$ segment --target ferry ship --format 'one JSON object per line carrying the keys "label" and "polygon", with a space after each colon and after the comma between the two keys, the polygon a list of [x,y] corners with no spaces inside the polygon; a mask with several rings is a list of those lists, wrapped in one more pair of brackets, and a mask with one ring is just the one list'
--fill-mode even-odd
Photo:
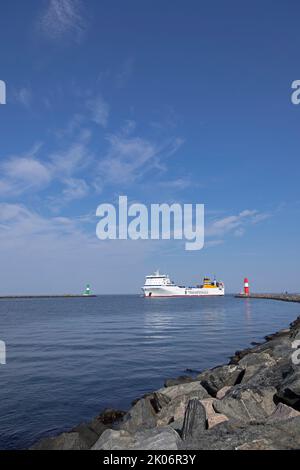
{"label": "ferry ship", "polygon": [[202,285],[198,285],[194,287],[190,287],[178,286],[171,281],[169,276],[164,274],[162,275],[157,271],[153,274],[145,277],[145,285],[141,288],[145,297],[180,297],[193,296],[197,297],[204,296],[224,296],[225,292],[225,287],[223,282],[214,280],[212,282],[210,278],[205,277]]}

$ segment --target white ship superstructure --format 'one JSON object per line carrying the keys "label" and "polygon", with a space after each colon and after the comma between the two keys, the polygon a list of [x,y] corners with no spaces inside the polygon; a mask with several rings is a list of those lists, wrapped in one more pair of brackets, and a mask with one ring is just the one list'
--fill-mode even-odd
{"label": "white ship superstructure", "polygon": [[178,286],[171,281],[168,275],[162,274],[157,271],[150,276],[146,276],[145,283],[142,289],[145,297],[171,297],[200,296],[221,296],[225,294],[225,288],[223,282],[217,281],[216,280],[212,281],[209,278],[205,277],[202,285],[191,287]]}

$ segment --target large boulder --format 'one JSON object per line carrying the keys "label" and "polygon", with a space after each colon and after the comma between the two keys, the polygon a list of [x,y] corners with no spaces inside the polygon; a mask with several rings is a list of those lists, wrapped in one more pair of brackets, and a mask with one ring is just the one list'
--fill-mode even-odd
{"label": "large boulder", "polygon": [[161,389],[157,392],[166,397],[170,400],[173,400],[179,397],[184,396],[188,396],[191,398],[197,398],[201,399],[210,397],[205,388],[201,384],[199,381],[193,381],[195,382],[181,384]]}
{"label": "large boulder", "polygon": [[279,388],[277,394],[277,398],[284,403],[300,411],[300,370],[293,370],[293,372],[288,375],[282,383]]}
{"label": "large boulder", "polygon": [[197,399],[193,399],[189,401],[185,414],[183,426],[182,431],[182,439],[185,440],[189,439],[193,439],[206,429],[206,412],[205,408],[201,402]]}
{"label": "large boulder", "polygon": [[263,352],[259,353],[251,353],[244,356],[239,362],[239,366],[243,367],[245,371],[241,382],[246,383],[255,375],[260,371],[264,370],[273,366],[276,365],[276,360],[267,352]]}
{"label": "large boulder", "polygon": [[219,425],[198,435],[196,439],[183,441],[181,444],[181,450],[253,450],[257,450],[261,449],[268,450],[279,450],[300,449],[300,417],[296,417],[280,422],[276,422],[268,424],[262,424],[242,425],[235,422],[227,422]]}
{"label": "large boulder", "polygon": [[213,398],[210,398],[202,400],[199,402],[204,406],[206,414],[206,418],[207,428],[210,429],[215,426],[225,421],[228,421],[228,417],[223,414],[219,413],[216,413],[215,409],[214,408],[214,404],[217,400]]}
{"label": "large boulder", "polygon": [[157,426],[174,425],[171,423],[176,423],[175,429],[181,429],[183,423],[185,411],[187,406],[190,399],[190,395],[181,395],[170,401],[157,415]]}
{"label": "large boulder", "polygon": [[300,416],[300,412],[282,403],[278,403],[278,404],[275,410],[269,417],[266,422],[268,424],[276,422],[284,421],[285,420],[296,417],[296,416]]}
{"label": "large boulder", "polygon": [[172,378],[165,380],[164,386],[167,387],[169,387],[192,382],[196,380],[189,376],[180,376],[176,378]]}
{"label": "large boulder", "polygon": [[216,397],[217,399],[221,399],[225,397],[224,396],[234,387],[230,386],[226,386],[222,388],[217,392]]}
{"label": "large boulder", "polygon": [[275,411],[276,406],[274,402],[274,396],[277,390],[273,387],[255,388],[250,388],[239,386],[227,393],[223,399],[215,401],[213,405],[216,411],[223,414],[229,418],[246,423],[263,422]]}
{"label": "large boulder", "polygon": [[286,359],[281,359],[272,366],[261,365],[261,363],[257,369],[255,367],[249,366],[247,372],[243,378],[241,384],[250,387],[269,387],[271,386],[276,388],[280,387],[285,378],[292,372],[292,365],[289,357]]}
{"label": "large boulder", "polygon": [[210,395],[216,397],[219,390],[226,386],[232,386],[238,384],[242,379],[244,372],[244,368],[237,365],[223,365],[210,370],[205,371],[198,375],[197,378]]}
{"label": "large boulder", "polygon": [[124,430],[106,430],[92,448],[92,450],[179,450],[181,440],[177,432],[169,426],[165,427],[145,430],[132,434]]}
{"label": "large boulder", "polygon": [[252,352],[252,353],[245,355],[239,362],[239,366],[241,366],[245,368],[246,369],[251,366],[258,366],[259,364],[266,365],[274,365],[276,362],[271,356],[269,352]]}
{"label": "large boulder", "polygon": [[140,399],[136,403],[129,411],[125,416],[121,425],[121,429],[129,432],[133,433],[141,429],[147,429],[152,428],[156,426],[156,412],[151,403],[153,397],[149,397]]}

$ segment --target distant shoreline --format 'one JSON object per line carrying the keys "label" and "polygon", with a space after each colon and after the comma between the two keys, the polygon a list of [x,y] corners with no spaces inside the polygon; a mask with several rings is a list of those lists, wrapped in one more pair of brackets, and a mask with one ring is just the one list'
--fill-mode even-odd
{"label": "distant shoreline", "polygon": [[53,298],[80,298],[97,297],[97,295],[70,294],[54,295],[48,294],[50,295],[14,295],[0,296],[0,300],[17,299],[34,299]]}

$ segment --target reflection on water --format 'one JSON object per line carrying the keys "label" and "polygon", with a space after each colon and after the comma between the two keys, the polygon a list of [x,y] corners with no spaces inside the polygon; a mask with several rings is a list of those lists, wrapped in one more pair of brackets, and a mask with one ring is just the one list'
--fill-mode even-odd
{"label": "reflection on water", "polygon": [[248,323],[251,323],[252,318],[251,311],[252,306],[251,305],[251,299],[243,299],[245,307],[245,317]]}

